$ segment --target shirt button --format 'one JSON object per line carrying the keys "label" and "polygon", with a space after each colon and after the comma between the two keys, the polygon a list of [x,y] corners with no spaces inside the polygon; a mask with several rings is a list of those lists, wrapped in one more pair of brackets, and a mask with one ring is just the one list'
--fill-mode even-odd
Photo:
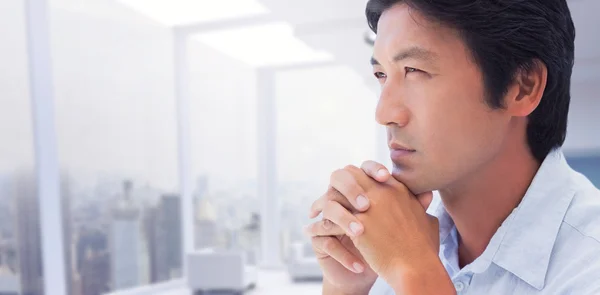
{"label": "shirt button", "polygon": [[456,282],[454,285],[457,292],[461,292],[465,289],[465,285],[464,283],[459,281],[460,282]]}

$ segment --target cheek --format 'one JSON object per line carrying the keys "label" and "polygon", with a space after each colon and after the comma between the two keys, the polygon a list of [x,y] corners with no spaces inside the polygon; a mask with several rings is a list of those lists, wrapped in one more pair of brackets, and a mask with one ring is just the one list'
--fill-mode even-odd
{"label": "cheek", "polygon": [[498,134],[497,130],[500,126],[497,116],[483,101],[483,91],[475,87],[455,87],[455,82],[450,85],[437,85],[427,88],[421,88],[423,93],[413,96],[421,98],[417,101],[411,101],[411,109],[415,126],[416,138],[422,141],[424,152],[429,152],[428,158],[438,161],[451,158],[463,158],[473,154],[484,148],[488,147],[498,140],[494,135]]}

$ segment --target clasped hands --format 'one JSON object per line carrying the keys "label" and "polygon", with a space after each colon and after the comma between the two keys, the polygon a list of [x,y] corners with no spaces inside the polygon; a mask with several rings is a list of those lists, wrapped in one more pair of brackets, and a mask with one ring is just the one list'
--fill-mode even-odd
{"label": "clasped hands", "polygon": [[[433,198],[431,191],[417,196],[412,194],[406,186],[392,177],[384,165],[368,160],[361,167],[349,166],[332,173],[329,188],[323,196],[313,203],[310,210],[310,218],[314,218],[322,213],[322,219],[306,227],[304,232],[312,238],[313,248],[322,266],[326,263],[338,263],[355,274],[374,273],[383,279],[398,292],[413,290],[424,290],[420,294],[434,294],[425,291],[437,286],[433,291],[437,294],[449,294],[454,291],[438,257],[439,245],[439,224],[437,218],[425,213]],[[449,287],[448,292],[437,292]],[[440,284],[431,282],[440,279]]]}

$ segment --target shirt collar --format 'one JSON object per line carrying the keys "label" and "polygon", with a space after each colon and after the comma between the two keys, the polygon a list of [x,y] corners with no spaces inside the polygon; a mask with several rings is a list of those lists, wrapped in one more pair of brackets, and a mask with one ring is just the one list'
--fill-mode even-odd
{"label": "shirt collar", "polygon": [[[492,262],[510,272],[538,290],[543,289],[551,255],[561,224],[574,195],[574,190],[571,184],[571,171],[560,149],[548,154],[540,167],[520,204],[513,211],[494,235],[483,254],[469,266],[474,272],[483,272]],[[441,251],[445,247],[444,242],[449,243],[449,235],[454,227],[454,223],[446,211],[440,199],[428,211],[433,215],[439,218],[440,230]]]}

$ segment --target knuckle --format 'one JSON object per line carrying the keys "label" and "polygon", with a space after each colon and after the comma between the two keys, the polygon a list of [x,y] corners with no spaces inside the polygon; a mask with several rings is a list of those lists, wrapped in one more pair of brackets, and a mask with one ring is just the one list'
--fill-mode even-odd
{"label": "knuckle", "polygon": [[310,224],[306,229],[306,231],[312,235],[314,235],[315,229],[315,224],[313,223],[314,224]]}
{"label": "knuckle", "polygon": [[319,198],[318,200],[314,201],[311,205],[310,209],[313,210],[315,210],[317,207],[320,200]]}
{"label": "knuckle", "polygon": [[327,190],[326,196],[325,194],[324,199],[331,201],[331,200],[335,200],[339,193],[335,188],[331,187]]}
{"label": "knuckle", "polygon": [[345,170],[349,172],[353,172],[358,170],[360,169],[353,165],[348,165],[344,167],[344,171]]}
{"label": "knuckle", "polygon": [[361,167],[363,170],[367,170],[375,166],[375,162],[371,161],[372,160],[367,160],[362,163]]}
{"label": "knuckle", "polygon": [[314,251],[315,248],[317,248],[319,241],[319,237],[311,237],[311,243]]}
{"label": "knuckle", "polygon": [[329,212],[330,211],[334,210],[336,206],[339,203],[334,200],[327,200],[327,202],[325,208],[327,208]]}
{"label": "knuckle", "polygon": [[[356,179],[353,177],[351,177],[348,181],[348,189],[352,192],[354,192],[355,196],[350,196],[353,198],[357,197],[358,195],[359,194],[363,192],[363,189]],[[349,195],[348,197],[350,197]]]}
{"label": "knuckle", "polygon": [[322,242],[322,237],[312,237],[311,244],[313,252],[317,253],[321,253],[325,251],[322,246],[321,244]]}
{"label": "knuckle", "polygon": [[328,238],[323,241],[323,250],[324,250],[329,253],[335,250],[335,248],[336,244],[334,239],[332,238]]}
{"label": "knuckle", "polygon": [[338,169],[334,171],[333,171],[330,176],[330,182],[334,182],[335,180],[335,179],[339,178],[340,174],[342,174],[344,170],[342,169]]}
{"label": "knuckle", "polygon": [[323,218],[328,219],[335,217],[336,211],[335,209],[336,207],[337,202],[332,200],[328,200],[325,205],[322,211],[323,217]]}
{"label": "knuckle", "polygon": [[330,195],[331,197],[330,201],[331,200],[342,200],[344,198],[343,194],[336,189],[334,188],[333,187]]}

